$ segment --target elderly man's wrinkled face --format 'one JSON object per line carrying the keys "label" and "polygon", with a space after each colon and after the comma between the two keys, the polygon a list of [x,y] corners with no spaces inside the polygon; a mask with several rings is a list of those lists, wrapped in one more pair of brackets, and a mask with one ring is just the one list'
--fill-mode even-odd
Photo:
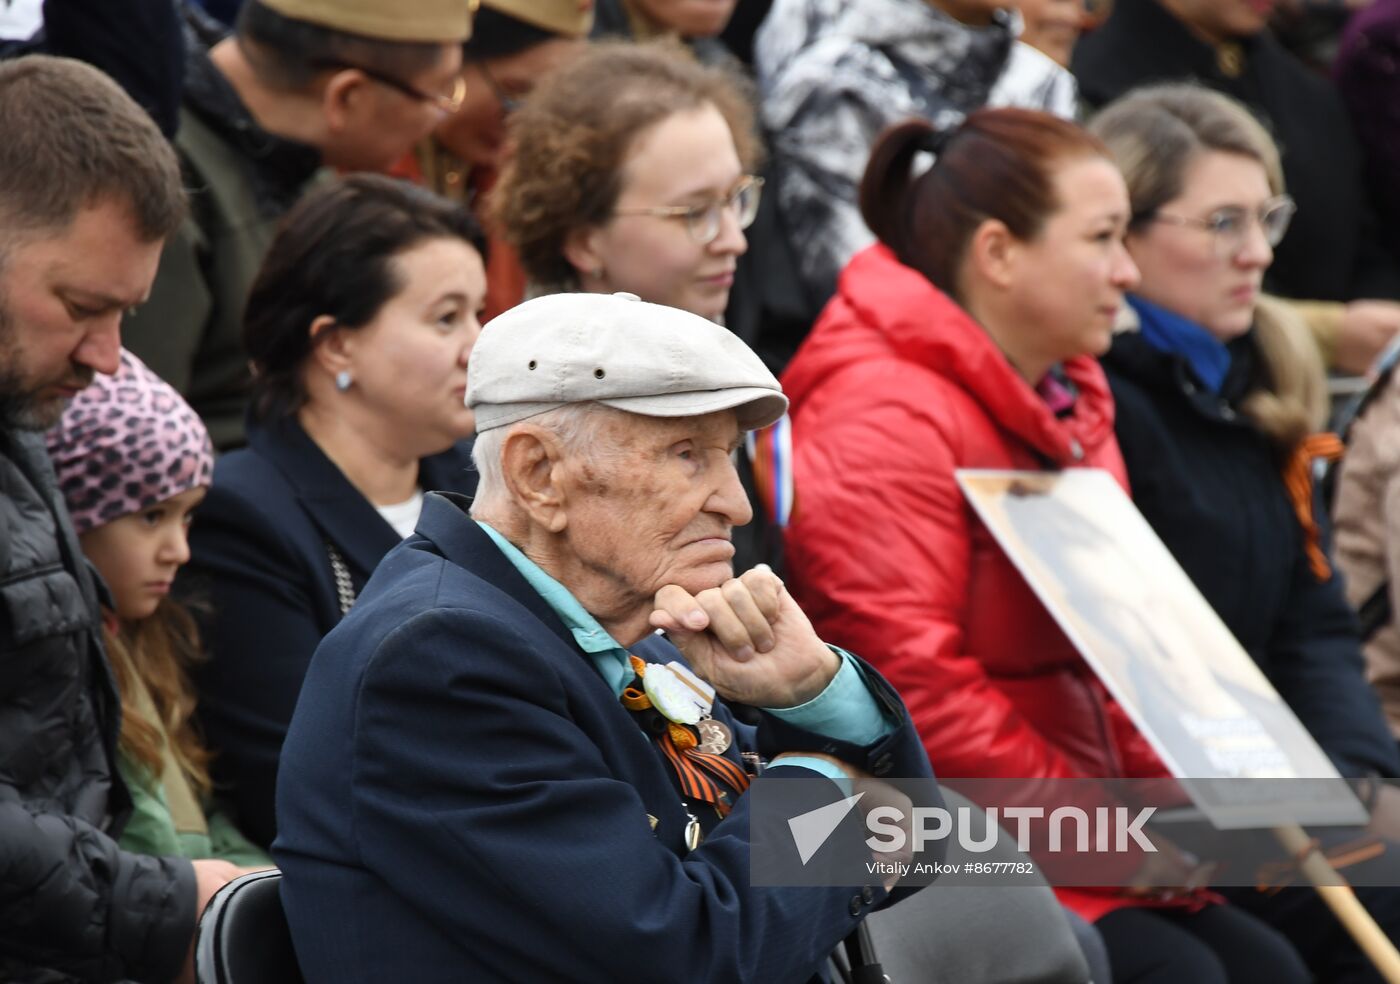
{"label": "elderly man's wrinkled face", "polygon": [[609,582],[620,595],[649,600],[664,586],[675,583],[693,594],[720,584],[733,576],[731,528],[746,524],[753,516],[733,463],[733,453],[743,438],[733,410],[696,417],[669,419],[607,413],[591,456],[569,458],[567,543],[583,565]]}

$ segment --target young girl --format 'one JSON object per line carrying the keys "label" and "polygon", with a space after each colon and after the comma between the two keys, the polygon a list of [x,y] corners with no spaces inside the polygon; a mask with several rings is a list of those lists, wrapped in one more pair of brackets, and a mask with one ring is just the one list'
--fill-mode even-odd
{"label": "young girl", "polygon": [[187,532],[192,512],[203,498],[212,474],[213,454],[206,428],[185,401],[131,353],[123,351],[116,375],[100,376],[74,399],[46,440],[83,551],[107,584],[111,595],[104,600],[104,643],[122,699],[119,768],[133,795],[134,811],[119,840],[123,849],[152,855],[223,859],[245,868],[270,866],[269,857],[251,845],[212,803],[207,754],[191,722],[195,699],[185,669],[199,653],[198,637],[190,614],[168,595],[176,572],[188,559]]}

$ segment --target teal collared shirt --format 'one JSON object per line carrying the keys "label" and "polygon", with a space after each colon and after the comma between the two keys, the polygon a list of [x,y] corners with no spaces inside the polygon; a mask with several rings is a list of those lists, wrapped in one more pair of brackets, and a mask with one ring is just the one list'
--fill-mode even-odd
{"label": "teal collared shirt", "polygon": [[[868,745],[891,732],[891,723],[886,720],[851,654],[832,646],[842,658],[842,666],[827,687],[815,697],[797,707],[765,710],[794,726],[835,739],[858,745]],[[581,649],[590,656],[600,675],[618,697],[634,677],[627,649],[618,643],[560,582],[551,577],[490,525],[481,521],[477,523],[566,626]],[[837,768],[820,759],[796,756],[783,760],[784,765],[801,765],[834,779],[847,778]]]}

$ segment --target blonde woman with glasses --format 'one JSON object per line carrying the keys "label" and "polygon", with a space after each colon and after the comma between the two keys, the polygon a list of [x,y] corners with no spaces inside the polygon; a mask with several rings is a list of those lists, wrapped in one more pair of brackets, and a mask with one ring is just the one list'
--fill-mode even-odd
{"label": "blonde woman with glasses", "polygon": [[[1186,572],[1339,770],[1347,776],[1395,776],[1400,769],[1395,746],[1363,671],[1356,621],[1332,566],[1311,478],[1311,461],[1341,451],[1336,437],[1316,435],[1327,407],[1320,356],[1307,331],[1261,292],[1261,282],[1295,210],[1284,189],[1277,149],[1263,129],[1238,102],[1200,87],[1170,85],[1138,90],[1108,107],[1090,124],[1123,169],[1133,214],[1125,243],[1142,279],[1129,300],[1133,324],[1118,334],[1103,360],[1116,404],[1115,427],[1135,502]],[[1226,895],[1284,932],[1321,981],[1375,980],[1358,950],[1307,889],[1289,888],[1272,895],[1237,888]],[[1363,901],[1394,939],[1400,929],[1400,890],[1360,890]]]}

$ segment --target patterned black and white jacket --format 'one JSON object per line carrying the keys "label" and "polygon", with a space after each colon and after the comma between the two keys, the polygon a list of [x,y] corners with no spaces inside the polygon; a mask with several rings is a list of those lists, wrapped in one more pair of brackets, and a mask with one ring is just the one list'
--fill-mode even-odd
{"label": "patterned black and white jacket", "polygon": [[1018,13],[1001,9],[986,28],[965,26],[923,0],[776,0],[755,42],[755,67],[760,85],[762,121],[771,141],[772,171],[783,225],[792,243],[805,285],[815,298],[832,295],[837,275],[851,256],[874,241],[859,212],[856,193],[874,139],[888,125],[912,117],[924,117],[939,127],[956,127],[968,113],[985,105],[1035,108],[1070,118],[1076,113],[1077,93],[1074,77],[1043,54],[1016,40],[1021,24]]}

